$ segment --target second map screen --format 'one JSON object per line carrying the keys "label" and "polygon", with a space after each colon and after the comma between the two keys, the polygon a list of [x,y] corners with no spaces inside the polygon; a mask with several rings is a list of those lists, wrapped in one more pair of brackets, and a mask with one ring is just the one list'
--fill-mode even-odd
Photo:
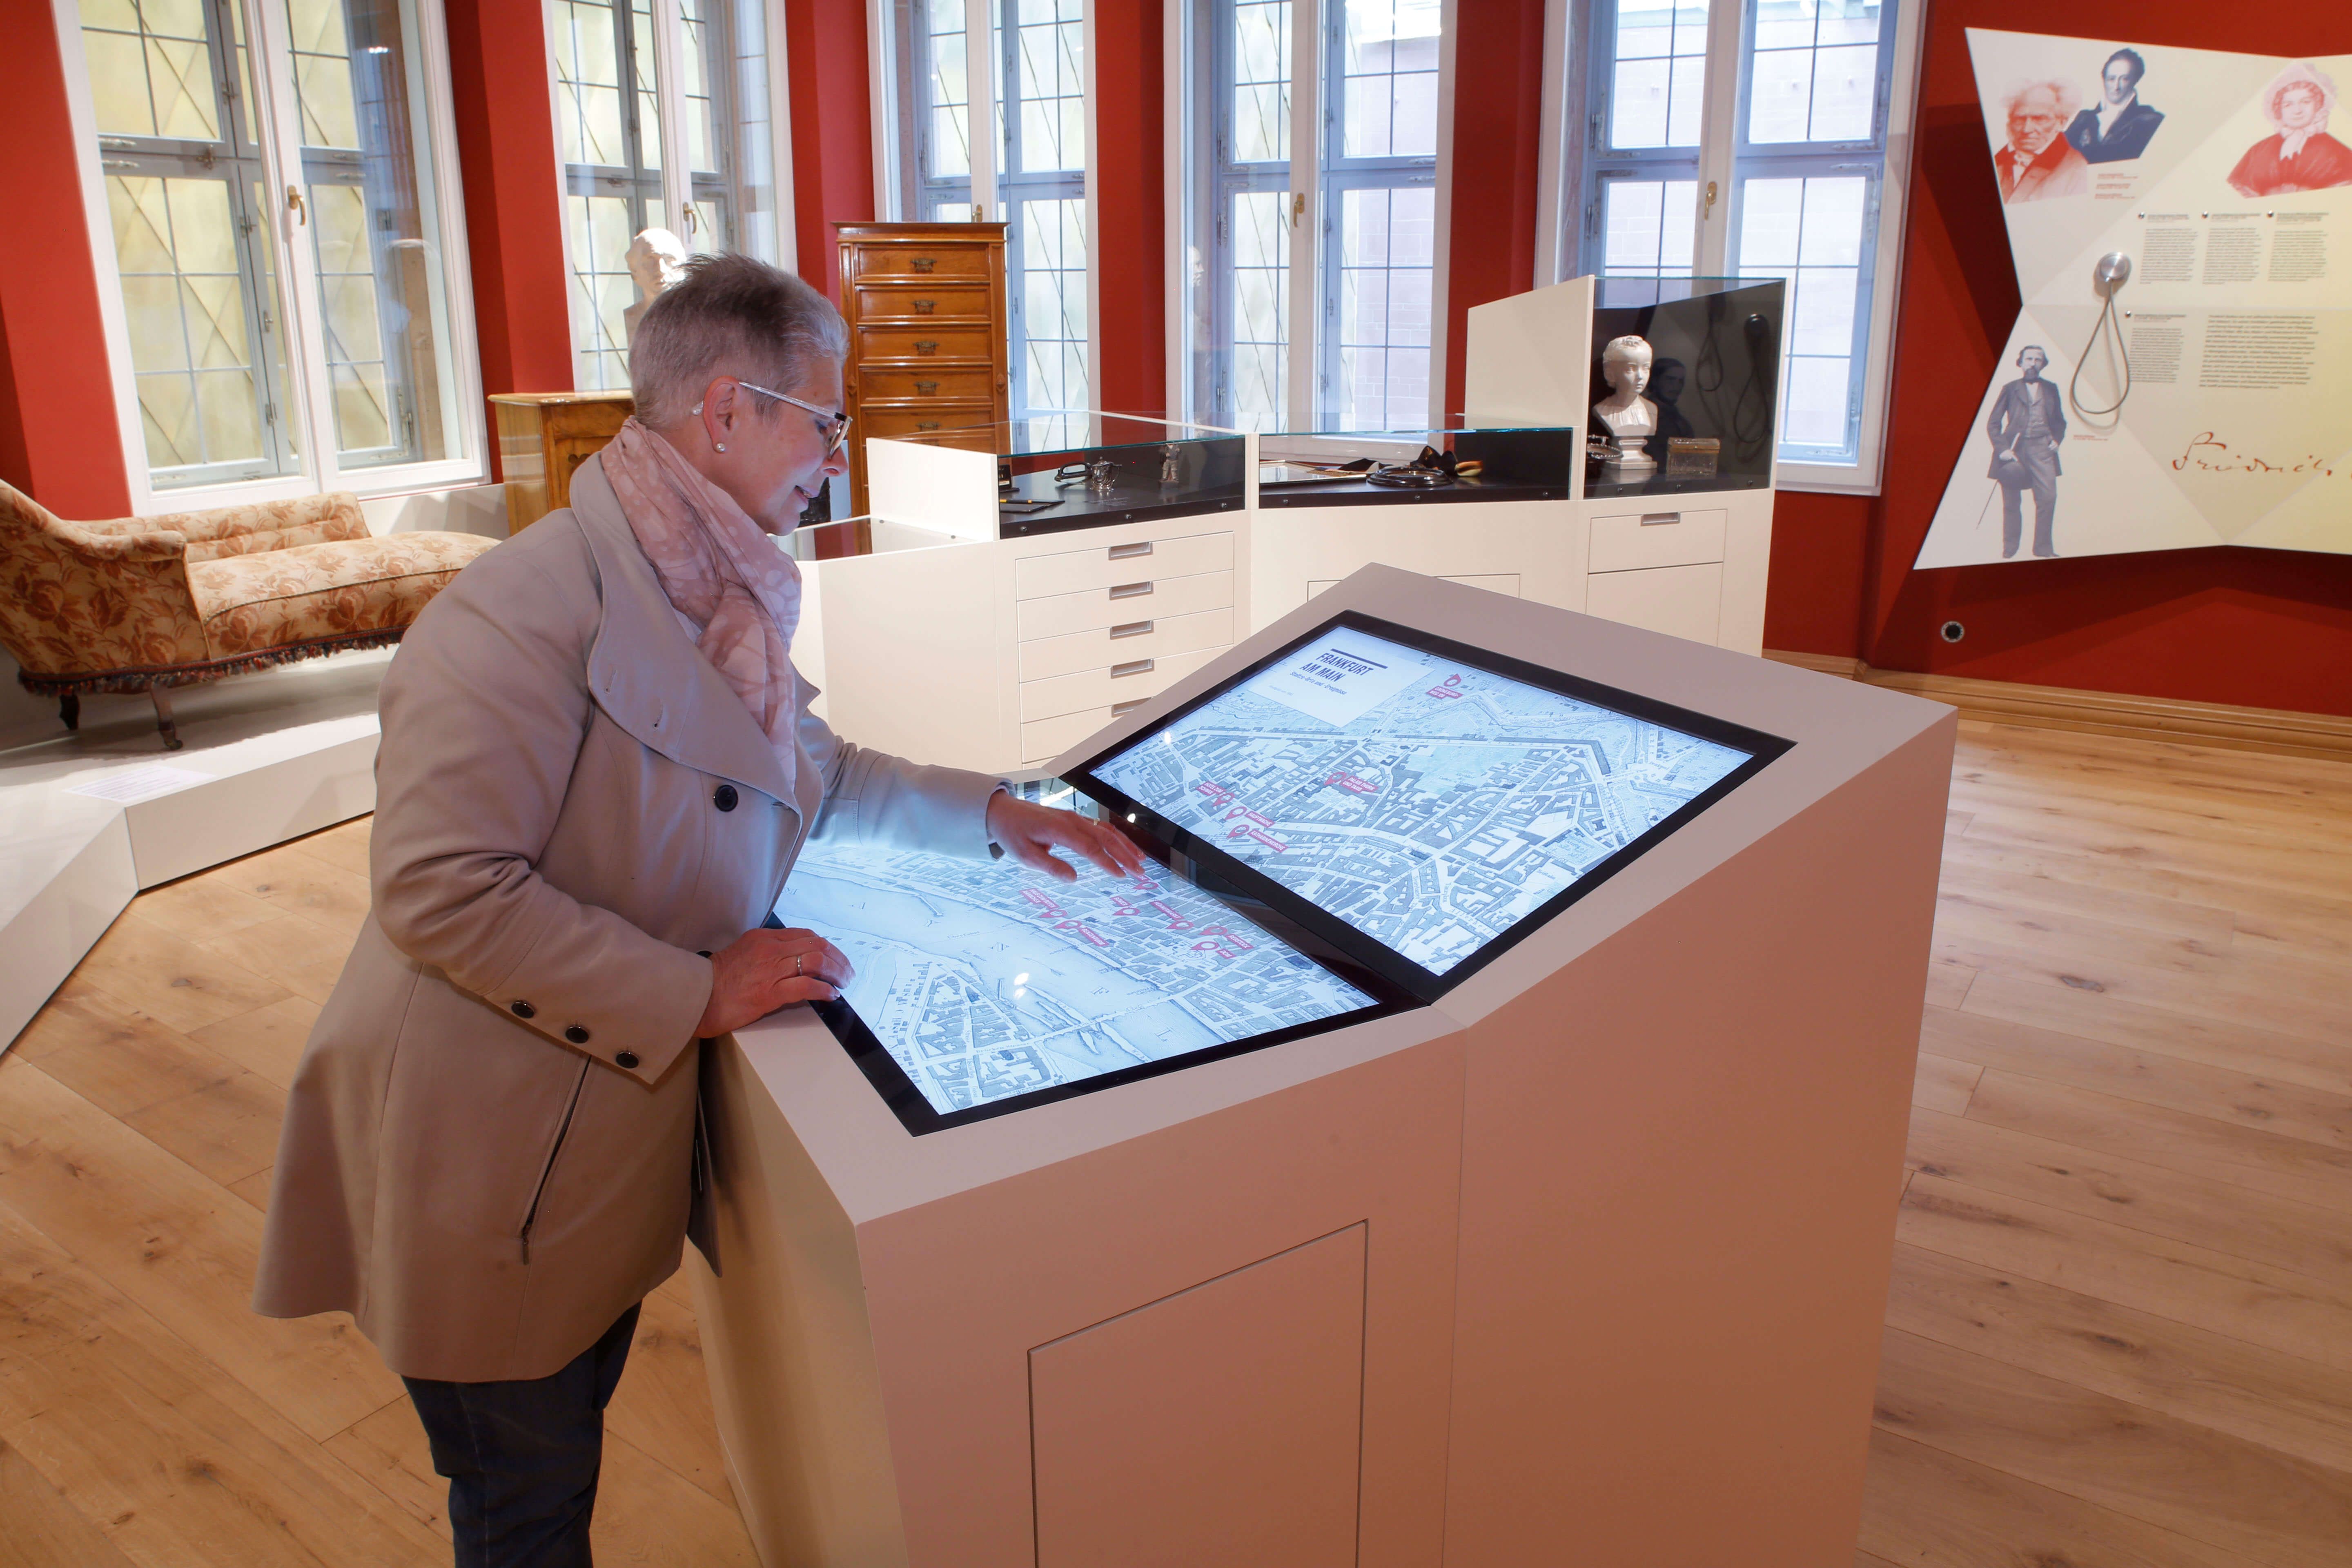
{"label": "second map screen", "polygon": [[1753,752],[1343,626],[1334,627],[1093,770],[1101,782],[1269,878],[1433,975],[1447,973],[1749,761]]}

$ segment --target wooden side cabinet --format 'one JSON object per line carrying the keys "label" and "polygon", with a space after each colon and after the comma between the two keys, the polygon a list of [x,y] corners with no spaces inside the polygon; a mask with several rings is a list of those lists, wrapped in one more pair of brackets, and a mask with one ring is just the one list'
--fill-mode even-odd
{"label": "wooden side cabinet", "polygon": [[[861,516],[869,509],[864,440],[985,426],[1007,421],[1010,373],[1003,223],[838,223],[844,312],[851,337],[845,378],[847,408],[853,417],[852,465],[853,507]],[[983,432],[973,438],[975,449],[994,450],[993,437]]]}
{"label": "wooden side cabinet", "polygon": [[613,438],[633,410],[633,398],[627,392],[560,392],[498,395],[490,397],[499,446],[510,535],[550,512],[568,506],[571,478],[577,468]]}

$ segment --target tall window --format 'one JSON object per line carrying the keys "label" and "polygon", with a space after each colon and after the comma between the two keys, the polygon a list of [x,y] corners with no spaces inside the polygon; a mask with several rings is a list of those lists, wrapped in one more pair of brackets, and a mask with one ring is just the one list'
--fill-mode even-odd
{"label": "tall window", "polygon": [[82,0],[82,35],[149,494],[301,476],[310,485],[398,484],[478,475],[480,449],[445,264],[450,249],[436,174],[423,38],[413,0]]}
{"label": "tall window", "polygon": [[[1012,409],[1016,418],[1032,418],[1042,411],[1087,409],[1092,402],[1089,362],[1085,0],[990,0],[983,52],[972,50],[976,0],[898,0],[901,211],[917,221],[965,221],[984,214],[1005,221]],[[994,137],[974,155],[971,105],[985,103]]]}
{"label": "tall window", "polygon": [[[1878,419],[1885,321],[1873,310],[1881,291],[1881,241],[1900,187],[1885,177],[1898,88],[1906,100],[1917,44],[1893,0],[1592,0],[1583,81],[1582,161],[1580,231],[1563,254],[1580,257],[1580,270],[1617,276],[1784,278],[1790,289],[1780,391],[1780,461],[1822,484],[1875,484],[1876,452],[1869,449]],[[1736,74],[1736,92],[1710,93],[1709,70]]]}
{"label": "tall window", "polygon": [[[766,10],[761,0],[554,0],[550,11],[564,165],[577,381],[584,389],[626,387],[628,338],[641,291],[627,265],[631,244],[645,229],[667,229],[689,254],[733,249],[778,262],[775,124],[770,99]],[[684,168],[673,170],[665,159],[666,133],[685,146]],[[676,81],[664,86],[672,61]]]}
{"label": "tall window", "polygon": [[[1191,316],[1198,323],[1187,365],[1187,405],[1205,422],[1265,428],[1307,426],[1369,430],[1423,426],[1430,418],[1440,15],[1438,0],[1195,0],[1188,11]],[[1294,358],[1292,323],[1313,327],[1307,353]]]}

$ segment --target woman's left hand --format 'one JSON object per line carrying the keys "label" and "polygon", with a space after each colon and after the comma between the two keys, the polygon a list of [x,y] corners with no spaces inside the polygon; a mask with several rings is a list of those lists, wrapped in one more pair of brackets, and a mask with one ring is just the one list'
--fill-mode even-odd
{"label": "woman's left hand", "polygon": [[1051,851],[1056,848],[1074,850],[1108,874],[1123,879],[1142,873],[1146,860],[1141,849],[1110,826],[1069,811],[1045,807],[1001,791],[991,799],[985,817],[987,834],[1009,857],[1065,882],[1076,880],[1076,867]]}

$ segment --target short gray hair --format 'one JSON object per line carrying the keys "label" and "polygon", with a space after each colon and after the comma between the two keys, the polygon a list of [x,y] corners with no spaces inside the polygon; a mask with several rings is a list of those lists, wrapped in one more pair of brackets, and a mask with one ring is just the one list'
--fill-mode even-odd
{"label": "short gray hair", "polygon": [[639,321],[629,353],[635,416],[646,425],[659,429],[677,424],[715,375],[738,373],[766,387],[792,390],[815,362],[840,362],[847,352],[847,331],[842,317],[831,301],[802,279],[751,258],[732,252],[696,257],[686,262],[682,278],[654,299]]}

